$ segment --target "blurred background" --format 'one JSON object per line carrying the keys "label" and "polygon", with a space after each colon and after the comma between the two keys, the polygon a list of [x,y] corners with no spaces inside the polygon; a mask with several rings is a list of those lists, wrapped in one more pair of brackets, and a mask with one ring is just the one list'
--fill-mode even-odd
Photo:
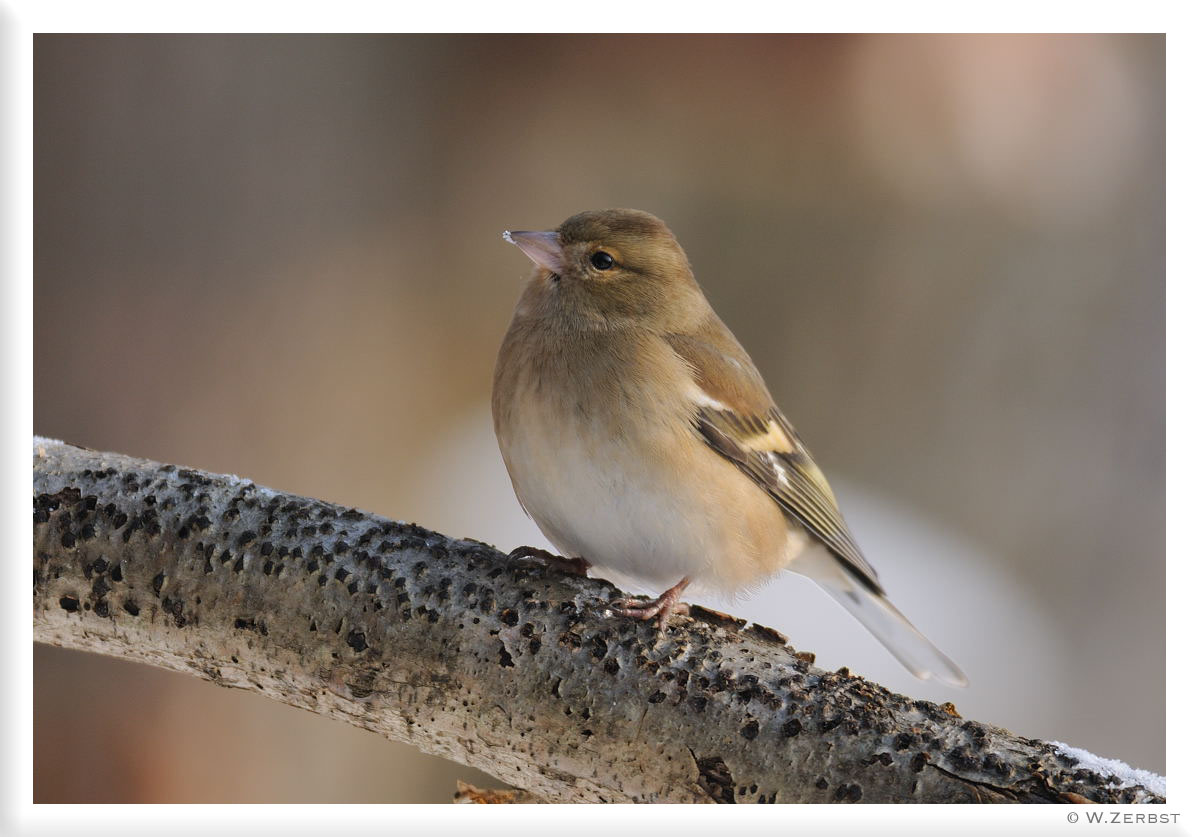
{"label": "blurred background", "polygon": [[[579,210],[623,205],[653,211],[674,228],[715,308],[740,338],[837,489],[847,518],[896,603],[972,677],[965,691],[915,681],[808,581],[789,575],[750,596],[708,603],[778,628],[830,670],[843,665],[914,697],[954,701],[962,715],[1165,772],[1165,171],[1164,36],[56,36],[35,36],[34,428],[38,433],[88,446],[249,477],[260,483],[511,547],[545,542],[514,501],[492,434],[488,405],[493,360],[529,265],[500,231],[550,228]],[[457,778],[494,786],[496,780],[340,723],[158,669],[38,645],[34,655],[35,802],[449,801]]]}

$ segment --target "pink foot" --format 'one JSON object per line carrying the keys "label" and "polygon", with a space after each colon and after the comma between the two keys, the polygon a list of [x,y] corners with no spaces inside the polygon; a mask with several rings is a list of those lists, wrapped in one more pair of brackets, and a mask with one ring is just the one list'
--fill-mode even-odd
{"label": "pink foot", "polygon": [[591,564],[581,557],[569,558],[557,555],[542,549],[529,546],[521,546],[511,551],[507,556],[513,560],[523,560],[534,559],[546,565],[570,574],[586,576]]}
{"label": "pink foot", "polygon": [[685,576],[681,581],[655,599],[647,600],[628,598],[615,600],[609,603],[608,607],[619,615],[642,620],[658,617],[659,629],[665,631],[670,615],[677,613],[689,613],[689,606],[678,601],[691,580]]}

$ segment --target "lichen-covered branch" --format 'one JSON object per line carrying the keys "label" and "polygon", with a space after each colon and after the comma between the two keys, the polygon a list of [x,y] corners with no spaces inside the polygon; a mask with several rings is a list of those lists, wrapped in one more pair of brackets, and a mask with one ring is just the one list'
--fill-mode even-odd
{"label": "lichen-covered branch", "polygon": [[567,575],[533,562],[513,561],[485,544],[453,538],[348,508],[269,490],[244,480],[37,439],[34,443],[33,615],[35,640],[140,661],[244,689],[351,723],[485,771],[547,801],[738,802],[1121,802],[1164,801],[1146,789],[1088,771],[1050,745],[958,717],[951,707],[906,698],[847,672],[821,672],[771,630],[695,607],[660,636],[654,624],[609,617],[604,605],[619,592],[607,582]]}

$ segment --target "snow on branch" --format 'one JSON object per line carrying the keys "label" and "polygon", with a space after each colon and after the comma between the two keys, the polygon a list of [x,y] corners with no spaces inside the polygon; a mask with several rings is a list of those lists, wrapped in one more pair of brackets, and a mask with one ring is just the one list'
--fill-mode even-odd
{"label": "snow on branch", "polygon": [[259,487],[249,481],[35,438],[33,446],[33,611],[35,640],[145,662],[306,708],[478,768],[546,801],[735,802],[1163,802],[1164,787],[1139,774],[1118,773],[1104,760],[1082,761],[1054,745],[960,718],[951,706],[910,699],[842,670],[824,672],[772,630],[697,607],[659,636],[654,624],[611,618],[604,608],[620,592],[608,582],[567,575],[536,563],[513,560],[483,543],[456,539],[359,511]]}

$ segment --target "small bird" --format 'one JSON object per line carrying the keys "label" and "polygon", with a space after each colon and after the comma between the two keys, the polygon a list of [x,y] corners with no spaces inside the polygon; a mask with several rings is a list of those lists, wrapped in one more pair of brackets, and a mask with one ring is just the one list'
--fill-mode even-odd
{"label": "small bird", "polygon": [[[865,559],[841,515],[829,483],[773,399],[749,356],[708,303],[676,238],[660,219],[640,210],[614,209],[574,214],[553,231],[503,233],[535,263],[499,352],[493,381],[492,410],[498,444],[520,504],[577,572],[598,565],[666,590],[654,600],[624,598],[609,605],[619,616],[658,620],[663,630],[688,586],[723,592],[743,591],[786,568],[810,577],[852,614],[915,676],[965,686],[967,677],[886,599],[875,570]],[[512,554],[549,556],[526,546]]]}

